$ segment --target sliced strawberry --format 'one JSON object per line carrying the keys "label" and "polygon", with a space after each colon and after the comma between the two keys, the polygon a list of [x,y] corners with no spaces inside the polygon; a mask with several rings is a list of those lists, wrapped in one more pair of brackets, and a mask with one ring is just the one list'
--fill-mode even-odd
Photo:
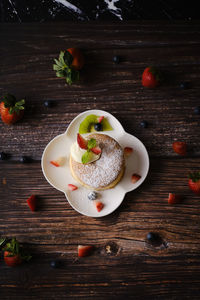
{"label": "sliced strawberry", "polygon": [[98,201],[96,201],[95,204],[97,211],[99,212],[103,209],[104,205],[102,202]]}
{"label": "sliced strawberry", "polygon": [[98,118],[98,123],[101,123],[104,118],[104,116],[102,116]]}
{"label": "sliced strawberry", "polygon": [[72,191],[79,189],[78,188],[78,187],[72,184],[68,184],[68,189]]}
{"label": "sliced strawberry", "polygon": [[181,199],[181,196],[173,193],[169,193],[168,200],[168,204],[173,204],[171,205],[175,204],[180,203]]}
{"label": "sliced strawberry", "polygon": [[58,159],[50,161],[51,164],[57,167],[59,167],[63,165],[65,158],[63,157],[59,157]]}
{"label": "sliced strawberry", "polygon": [[172,146],[174,151],[178,154],[180,155],[184,155],[182,156],[186,155],[186,149],[187,151],[186,147],[186,143],[184,142],[180,142],[176,141],[178,142],[174,142]]}
{"label": "sliced strawberry", "polygon": [[31,210],[34,211],[36,210],[36,196],[35,195],[31,195],[27,200],[28,205]]}
{"label": "sliced strawberry", "polygon": [[92,251],[94,248],[93,246],[89,245],[78,245],[78,256],[80,257],[84,257],[90,255]]}
{"label": "sliced strawberry", "polygon": [[88,141],[86,141],[78,132],[77,137],[77,142],[80,148],[83,149],[87,150]]}
{"label": "sliced strawberry", "polygon": [[129,155],[133,152],[133,148],[129,147],[125,147],[124,149],[124,153],[126,157],[131,156]]}
{"label": "sliced strawberry", "polygon": [[136,183],[141,177],[141,176],[137,174],[133,174],[131,178],[132,183]]}
{"label": "sliced strawberry", "polygon": [[100,147],[97,146],[91,149],[91,151],[95,154],[97,155],[101,153],[102,152]]}

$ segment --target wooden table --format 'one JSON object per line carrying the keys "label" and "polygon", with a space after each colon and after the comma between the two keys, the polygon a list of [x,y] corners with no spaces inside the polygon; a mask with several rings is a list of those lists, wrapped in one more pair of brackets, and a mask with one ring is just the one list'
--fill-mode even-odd
{"label": "wooden table", "polygon": [[[0,162],[0,235],[16,238],[29,249],[33,256],[32,262],[14,268],[7,267],[1,259],[0,266],[0,299],[163,299],[199,299],[200,271],[200,218],[199,214],[200,198],[191,192],[187,185],[187,176],[189,172],[199,170],[200,160],[200,116],[194,114],[194,108],[199,105],[200,59],[200,23],[193,23],[135,22],[115,24],[96,23],[10,24],[0,24],[0,51],[1,55],[0,86],[0,95],[9,92],[15,94],[18,98],[26,97],[26,111],[23,120],[10,127],[0,122],[0,150],[11,154],[10,160]],[[64,195],[49,185],[42,174],[40,160],[44,147],[55,136],[64,132],[69,124],[76,115],[86,110],[98,108],[108,111],[120,120],[126,131],[136,136],[144,142],[150,155],[150,171],[145,183],[135,191],[127,194],[121,206],[111,215],[97,219],[83,216],[74,211],[67,202]],[[58,56],[59,51],[72,46],[80,47],[85,54],[86,62],[81,81],[73,86],[67,86],[63,79],[56,78],[55,73],[52,69],[53,59]],[[145,67],[150,65],[156,65],[165,73],[166,79],[163,85],[153,90],[143,88],[141,84],[141,75]],[[77,257],[77,244],[91,244],[97,246],[93,255],[81,259]],[[180,157],[172,151],[172,142],[177,140],[188,142],[188,153],[187,157]],[[34,192],[39,198],[39,210],[32,214],[25,201]],[[167,200],[169,192],[179,193],[184,196],[184,200],[180,205],[169,206]],[[153,246],[147,242],[146,236],[149,231],[158,233],[163,238],[159,245]],[[34,162],[24,165],[18,161],[22,155],[32,156]],[[63,262],[60,269],[52,269],[49,262],[54,259],[59,259]],[[181,80],[191,82],[191,87],[186,90],[179,89]],[[116,66],[112,61],[113,55],[120,55],[123,61]],[[51,108],[44,107],[44,100],[53,100],[56,105]],[[140,123],[143,119],[149,123],[148,129],[141,128]],[[107,245],[111,245],[111,253],[106,252]]]}

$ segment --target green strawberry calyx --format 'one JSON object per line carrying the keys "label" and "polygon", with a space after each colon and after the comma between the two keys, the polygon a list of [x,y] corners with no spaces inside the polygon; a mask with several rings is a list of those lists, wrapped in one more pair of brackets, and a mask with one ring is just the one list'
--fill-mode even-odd
{"label": "green strawberry calyx", "polygon": [[200,171],[198,172],[192,172],[188,175],[189,179],[190,179],[194,182],[198,182],[200,179]]}
{"label": "green strawberry calyx", "polygon": [[9,109],[9,114],[13,114],[14,112],[18,114],[19,114],[21,110],[25,110],[24,109],[25,100],[24,99],[17,101],[15,96],[14,96],[10,94],[6,94],[3,98],[4,106]]}
{"label": "green strawberry calyx", "polygon": [[161,72],[156,68],[152,66],[149,67],[149,72],[154,75],[155,79],[159,82],[162,82],[163,80],[163,76]]}
{"label": "green strawberry calyx", "polygon": [[53,70],[56,71],[56,76],[58,77],[65,78],[67,83],[70,85],[75,82],[79,80],[80,77],[79,72],[80,71],[75,70],[72,65],[73,60],[73,56],[67,51],[61,51],[58,59],[54,59],[55,64],[53,64]]}
{"label": "green strawberry calyx", "polygon": [[18,255],[23,260],[29,261],[32,257],[32,256],[24,252],[24,248],[23,250],[19,243],[16,239],[17,238],[12,238],[12,239],[8,241],[3,249],[3,251],[7,251],[8,253],[7,257],[12,257]]}

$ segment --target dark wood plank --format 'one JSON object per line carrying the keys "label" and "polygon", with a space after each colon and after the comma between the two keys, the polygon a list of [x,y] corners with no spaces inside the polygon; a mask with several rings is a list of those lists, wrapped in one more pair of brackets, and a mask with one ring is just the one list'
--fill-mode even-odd
{"label": "dark wood plank", "polygon": [[[0,24],[1,83],[0,94],[7,92],[15,93],[18,98],[26,96],[27,106],[25,115],[22,121],[12,126],[6,126],[0,122],[0,150],[11,154],[10,160],[0,163],[0,235],[15,236],[34,254],[32,262],[13,269],[6,267],[0,260],[0,294],[3,299],[111,299],[199,299],[199,230],[199,198],[190,191],[187,185],[187,176],[190,171],[199,170],[200,159],[199,116],[194,115],[193,109],[199,104],[199,78],[200,22],[194,22],[189,25],[178,22],[167,24],[163,22],[147,22],[143,23],[104,24],[99,23],[81,24]],[[95,108],[103,109],[112,113],[119,119],[126,130],[140,138],[145,144],[150,154],[150,172],[144,184],[134,192],[127,194],[121,206],[109,216],[99,219],[88,218],[77,213],[68,204],[63,194],[52,188],[44,179],[40,165],[40,160],[44,147],[55,136],[65,131],[68,125],[77,114],[85,110]],[[86,64],[79,83],[71,87],[67,86],[63,80],[56,78],[52,68],[53,59],[58,55],[59,51],[74,45],[82,48],[86,58]],[[156,64],[168,78],[163,85],[154,90],[146,90],[141,85],[141,75],[144,68],[151,64]],[[176,155],[171,148],[173,140],[185,140],[188,145],[188,155],[183,158]],[[96,248],[92,256],[82,259],[77,259],[77,244],[94,244]],[[39,195],[39,210],[33,214],[29,209],[25,200],[33,193]],[[183,203],[175,206],[168,206],[167,199],[169,192],[181,193],[184,197]],[[150,231],[158,232],[162,239],[158,245],[154,246],[147,243],[146,234]],[[49,265],[49,261],[55,258],[62,259],[62,269],[52,270]],[[21,164],[17,162],[22,154],[31,156],[35,162],[28,164]],[[179,85],[180,81],[191,81],[191,88],[187,90],[180,90]],[[53,109],[43,107],[43,100],[52,99],[56,105]],[[114,54],[121,55],[123,59],[119,65],[114,65],[111,60]],[[140,128],[139,124],[141,120],[146,120],[150,123],[147,129]],[[106,246],[111,246],[112,253],[107,253]]]}
{"label": "dark wood plank", "polygon": [[[0,150],[8,151],[16,161],[21,154],[30,155],[35,159],[40,159],[43,149],[51,138],[65,131],[70,122],[79,113],[85,110],[96,108],[107,110],[115,115],[120,120],[127,131],[134,134],[144,141],[151,155],[156,156],[174,156],[171,145],[175,139],[184,140],[189,144],[192,154],[200,155],[199,129],[200,118],[194,114],[193,110],[199,103],[199,63],[200,49],[199,24],[167,24],[163,23],[153,24],[133,24],[129,23],[118,25],[87,24],[75,25],[63,24],[59,26],[43,24],[39,25],[16,25],[14,33],[12,25],[1,25],[1,43],[0,48],[2,59],[0,74],[0,79],[3,84],[0,88],[0,93],[11,92],[20,97],[26,96],[27,102],[27,110],[23,121],[11,127],[2,125]],[[86,57],[86,63],[80,83],[70,87],[66,85],[64,80],[55,77],[55,73],[52,69],[53,58],[57,57],[60,50],[72,45],[76,45],[82,48]],[[145,67],[152,64],[157,65],[166,75],[167,80],[159,89],[153,90],[144,89],[141,84],[141,75]],[[44,109],[43,102],[47,99],[55,100],[57,104],[53,109]],[[191,89],[182,91],[179,87],[180,81],[191,81]],[[112,57],[115,53],[122,56],[123,60],[119,65],[112,64]],[[149,130],[142,130],[139,124],[142,119],[149,121]],[[153,141],[147,137],[152,136]],[[123,111],[120,109],[123,103]]]}
{"label": "dark wood plank", "polygon": [[[106,243],[111,239],[123,244],[123,251],[132,254],[133,249],[129,244],[134,244],[134,252],[149,251],[149,246],[146,250],[143,248],[146,234],[150,231],[157,230],[169,246],[166,253],[180,250],[183,248],[188,251],[199,250],[199,217],[198,213],[199,201],[199,197],[194,195],[189,189],[187,185],[187,175],[192,170],[197,170],[200,162],[198,158],[193,159],[151,159],[151,170],[148,177],[143,185],[135,191],[127,194],[123,203],[119,209],[109,216],[103,218],[97,219],[82,216],[73,210],[67,202],[64,195],[51,187],[43,177],[39,163],[29,164],[25,165],[9,163],[2,164],[1,172],[1,199],[9,199],[9,201],[1,201],[1,215],[2,221],[0,225],[1,231],[6,235],[11,234],[19,237],[22,241],[32,243],[72,245],[90,242],[94,244],[99,243]],[[33,214],[29,209],[26,202],[27,197],[33,193],[39,195],[39,210]],[[175,206],[169,206],[167,202],[168,192],[175,192],[184,195],[184,200],[182,204]],[[2,178],[6,179],[7,184],[2,184]]]}
{"label": "dark wood plank", "polygon": [[[199,235],[199,198],[192,193],[187,186],[187,175],[190,170],[197,170],[200,160],[195,158],[191,159],[152,159],[150,174],[141,188],[128,194],[120,208],[109,216],[99,219],[94,219],[79,215],[69,205],[63,195],[52,188],[45,180],[42,175],[39,163],[23,165],[15,163],[2,163],[0,171],[1,184],[0,188],[1,194],[0,208],[1,212],[0,232],[4,235],[15,236],[29,248],[34,257],[32,262],[19,268],[10,270],[1,262],[1,272],[5,275],[0,277],[1,292],[5,295],[10,294],[9,299],[27,298],[31,291],[31,299],[36,299],[40,293],[40,299],[61,299],[65,297],[90,299],[104,299],[114,294],[116,299],[126,295],[131,298],[134,292],[134,299],[153,297],[153,299],[177,299],[183,295],[183,289],[186,290],[185,297],[194,294],[193,300],[199,297],[194,295],[199,291]],[[93,255],[85,259],[77,259],[77,244],[94,244],[96,249]],[[37,193],[40,198],[39,210],[33,214],[27,207],[26,200],[30,193]],[[172,206],[167,205],[168,191],[178,192],[184,195],[184,201],[180,205]],[[154,247],[146,241],[146,234],[150,231],[158,232],[162,238],[162,242]],[[51,270],[49,263],[54,257],[62,260],[62,268],[58,270]],[[112,253],[107,253],[106,248],[110,244]]]}

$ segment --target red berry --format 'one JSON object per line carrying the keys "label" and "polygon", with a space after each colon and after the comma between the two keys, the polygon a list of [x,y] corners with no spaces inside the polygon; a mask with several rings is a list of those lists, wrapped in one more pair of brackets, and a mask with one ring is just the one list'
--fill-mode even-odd
{"label": "red berry", "polygon": [[84,257],[90,255],[92,251],[94,248],[93,246],[87,245],[78,245],[78,256],[80,257]]}
{"label": "red berry", "polygon": [[78,188],[78,187],[72,184],[68,184],[68,189],[72,191],[79,189]]}
{"label": "red berry", "polygon": [[99,212],[103,209],[104,205],[102,202],[98,201],[94,203],[96,204],[95,205],[98,212]]}
{"label": "red berry", "polygon": [[141,176],[137,174],[133,174],[131,178],[132,183],[136,183],[139,179],[140,181]]}
{"label": "red berry", "polygon": [[153,88],[154,88],[159,85],[160,81],[160,72],[158,71],[153,67],[146,67],[142,75],[142,84],[144,87]]}
{"label": "red berry", "polygon": [[91,151],[95,154],[97,155],[101,153],[101,148],[97,146],[91,149]]}
{"label": "red berry", "polygon": [[50,161],[51,164],[57,167],[59,167],[63,165],[65,160],[65,158],[63,157],[59,157],[58,159]]}
{"label": "red berry", "polygon": [[98,123],[101,123],[104,118],[104,116],[102,116],[98,118]]}
{"label": "red berry", "polygon": [[22,263],[22,259],[21,259],[20,255],[16,254],[17,255],[13,255],[11,252],[7,251],[4,251],[4,260],[7,265],[11,267],[14,267]]}
{"label": "red berry", "polygon": [[171,205],[175,204],[180,203],[182,197],[179,195],[173,193],[169,193],[168,200],[168,204],[172,204]]}
{"label": "red berry", "polygon": [[37,210],[36,209],[36,196],[35,195],[31,195],[27,200],[27,202],[29,206],[29,208],[33,211]]}
{"label": "red berry", "polygon": [[131,153],[132,155],[133,149],[134,148],[129,147],[125,147],[124,149],[124,153],[126,157],[130,156]]}
{"label": "red berry", "polygon": [[87,150],[87,147],[88,143],[78,132],[77,137],[77,142],[80,148],[83,149]]}
{"label": "red berry", "polygon": [[57,161],[50,161],[50,163],[56,167],[60,167],[60,166]]}
{"label": "red berry", "polygon": [[184,142],[180,142],[176,141],[178,142],[174,142],[172,146],[174,151],[178,154],[180,155],[184,155],[182,156],[186,155],[186,143]]}
{"label": "red berry", "polygon": [[190,189],[195,193],[199,195],[200,195],[200,172],[193,172],[195,173],[190,173],[189,175],[189,179],[188,184]]}

